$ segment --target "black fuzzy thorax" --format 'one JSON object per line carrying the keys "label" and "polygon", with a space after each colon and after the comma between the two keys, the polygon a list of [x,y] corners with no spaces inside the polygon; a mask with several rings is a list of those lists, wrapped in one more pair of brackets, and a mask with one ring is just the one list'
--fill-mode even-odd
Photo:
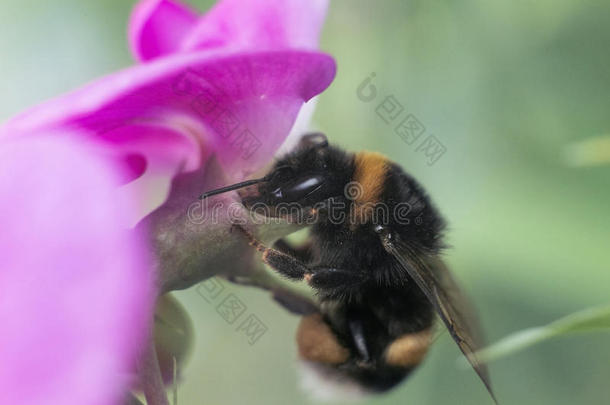
{"label": "black fuzzy thorax", "polygon": [[[442,239],[446,224],[439,212],[422,186],[411,176],[395,163],[390,163],[388,169],[382,193],[382,202],[388,206],[389,211],[393,214],[390,219],[390,228],[399,234],[401,239],[409,243],[416,249],[422,250],[430,254],[438,254],[445,246]],[[400,203],[407,210],[399,210]]]}
{"label": "black fuzzy thorax", "polygon": [[[421,296],[419,289],[393,256],[385,250],[375,229],[376,224],[386,226],[417,251],[431,255],[439,254],[444,245],[442,240],[445,222],[421,185],[411,176],[405,173],[400,166],[389,162],[382,189],[381,197],[377,205],[383,207],[374,211],[385,214],[376,215],[371,222],[354,226],[349,219],[354,202],[342,196],[337,196],[335,200],[345,203],[334,207],[333,218],[345,218],[342,222],[323,217],[311,229],[313,258],[310,265],[338,268],[363,273],[365,281],[354,285],[347,284],[332,291],[320,291],[320,298],[325,299],[333,299],[348,302],[366,301],[367,291],[395,289],[402,294]],[[343,190],[348,182],[352,181],[354,172],[354,155],[337,150],[341,159],[342,175],[332,176],[337,184],[334,188]]]}

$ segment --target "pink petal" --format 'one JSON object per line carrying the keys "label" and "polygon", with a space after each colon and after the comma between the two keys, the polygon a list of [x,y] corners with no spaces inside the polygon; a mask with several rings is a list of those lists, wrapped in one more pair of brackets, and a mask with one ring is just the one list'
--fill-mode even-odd
{"label": "pink petal", "polygon": [[125,377],[133,364],[135,351],[141,340],[149,316],[151,287],[145,251],[133,232],[128,232],[120,225],[130,208],[115,196],[117,177],[106,162],[88,153],[92,149],[70,137],[34,136],[6,139],[0,142],[0,294],[0,404],[43,404],[47,405],[118,404],[126,382]]}
{"label": "pink petal", "polygon": [[143,0],[134,8],[129,25],[129,40],[132,51],[137,60],[145,61],[179,51],[190,51],[198,49],[229,48],[252,51],[258,50],[301,49],[317,49],[318,40],[328,5],[328,0],[222,0],[200,18],[185,5],[176,1],[160,0]]}
{"label": "pink petal", "polygon": [[38,106],[9,121],[0,132],[17,133],[66,129],[84,130],[106,148],[105,154],[124,162],[133,159],[145,159],[145,165],[135,165],[135,171],[129,179],[137,177],[138,171],[145,167],[144,176],[155,176],[169,180],[179,172],[196,170],[213,151],[231,176],[240,177],[257,169],[269,160],[287,135],[303,103],[326,88],[335,76],[335,64],[330,56],[316,52],[286,51],[234,54],[229,50],[224,52],[202,51],[162,58],[148,64],[136,66],[106,77],[72,93]]}
{"label": "pink petal", "polygon": [[289,48],[300,49],[317,49],[319,36],[329,2],[325,0],[222,0],[200,19],[196,27],[185,37],[181,47],[184,50],[201,49],[219,47],[233,47],[251,50],[263,50]]}
{"label": "pink petal", "polygon": [[198,16],[186,6],[176,1],[164,0],[143,0],[137,4],[131,15],[128,30],[128,39],[132,52],[139,61],[145,61],[177,51],[182,40],[185,36],[197,23]]}

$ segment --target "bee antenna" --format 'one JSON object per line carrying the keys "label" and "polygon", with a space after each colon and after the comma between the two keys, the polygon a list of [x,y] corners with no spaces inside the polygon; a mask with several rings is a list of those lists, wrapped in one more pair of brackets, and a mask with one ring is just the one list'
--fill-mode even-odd
{"label": "bee antenna", "polygon": [[198,199],[202,200],[211,196],[231,191],[252,185],[261,183],[269,180],[268,176],[262,178],[250,180],[245,181],[231,185],[219,188],[214,190],[208,191],[200,195]]}

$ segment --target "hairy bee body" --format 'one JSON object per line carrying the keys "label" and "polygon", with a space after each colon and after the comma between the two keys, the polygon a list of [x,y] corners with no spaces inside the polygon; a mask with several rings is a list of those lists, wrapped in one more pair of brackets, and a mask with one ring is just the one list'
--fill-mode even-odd
{"label": "hairy bee body", "polygon": [[[345,269],[362,275],[360,279],[346,281],[330,288],[314,284],[320,300],[320,314],[310,314],[302,321],[297,336],[301,359],[319,364],[317,371],[328,374],[333,370],[355,381],[367,391],[377,392],[388,390],[404,379],[421,361],[426,353],[431,340],[431,331],[435,316],[433,307],[419,288],[401,268],[399,263],[381,245],[375,226],[399,226],[409,238],[417,238],[431,250],[437,252],[441,245],[440,236],[444,223],[417,183],[399,168],[379,154],[366,152],[350,154],[328,146],[325,150],[326,160],[321,163],[312,158],[304,160],[313,168],[298,168],[303,172],[313,171],[316,165],[325,165],[333,171],[332,181],[336,182],[335,190],[343,190],[346,204],[334,206],[335,213],[321,213],[321,218],[310,229],[310,245],[300,254],[309,267]],[[278,165],[294,164],[303,157],[298,155],[285,158]],[[400,202],[405,208],[398,219],[396,207]],[[322,333],[327,327],[333,334]],[[322,330],[314,340],[317,328]],[[323,338],[336,342],[324,342]]]}
{"label": "hairy bee body", "polygon": [[263,245],[245,229],[241,228],[254,247],[262,253],[262,261],[283,276],[292,280],[304,280],[317,292],[318,304],[312,307],[274,294],[276,300],[293,312],[303,315],[297,333],[299,355],[310,371],[321,377],[316,384],[333,382],[359,393],[384,392],[394,387],[422,362],[430,345],[435,316],[440,318],[493,397],[486,367],[475,359],[475,351],[481,346],[480,331],[470,306],[440,258],[445,222],[422,187],[398,166],[380,154],[372,152],[349,153],[330,145],[322,134],[312,134],[304,137],[297,149],[277,161],[267,176],[205,193],[201,198],[248,186],[256,186],[254,192],[241,193],[243,205],[254,211],[261,207],[271,216],[281,215],[286,205],[297,208],[300,218],[312,218],[309,241],[303,246],[292,246],[281,238],[272,248]]}

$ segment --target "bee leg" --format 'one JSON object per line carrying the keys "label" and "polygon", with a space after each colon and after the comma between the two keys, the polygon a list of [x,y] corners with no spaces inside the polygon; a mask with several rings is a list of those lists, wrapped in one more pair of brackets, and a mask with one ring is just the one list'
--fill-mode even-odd
{"label": "bee leg", "polygon": [[299,246],[295,246],[291,244],[284,238],[278,240],[274,243],[273,248],[285,254],[289,255],[298,259],[304,262],[308,262],[312,259],[311,246],[311,241],[307,242]]}
{"label": "bee leg", "polygon": [[281,274],[286,277],[293,280],[302,280],[306,274],[311,272],[308,266],[298,259],[270,248],[266,248],[263,252],[262,257],[262,261]]}
{"label": "bee leg", "polygon": [[300,296],[284,289],[278,289],[273,291],[272,296],[275,301],[288,311],[296,315],[307,315],[318,312],[318,308],[313,301],[302,296]]}
{"label": "bee leg", "polygon": [[311,273],[306,275],[305,278],[312,287],[317,288],[339,288],[357,284],[364,280],[364,275],[358,272],[341,269],[333,268],[315,267]]}
{"label": "bee leg", "polygon": [[298,315],[307,315],[318,311],[316,304],[311,299],[298,294],[286,288],[278,287],[274,285],[270,285],[253,280],[245,277],[230,276],[226,278],[231,282],[240,285],[259,288],[267,291],[271,293],[273,299],[285,309],[291,313]]}
{"label": "bee leg", "polygon": [[260,252],[262,252],[262,261],[282,275],[293,280],[302,280],[306,274],[311,272],[307,265],[298,259],[289,255],[268,247],[258,240],[248,231],[240,225],[233,225],[233,228],[238,230],[244,234],[250,241],[250,245],[256,248]]}

